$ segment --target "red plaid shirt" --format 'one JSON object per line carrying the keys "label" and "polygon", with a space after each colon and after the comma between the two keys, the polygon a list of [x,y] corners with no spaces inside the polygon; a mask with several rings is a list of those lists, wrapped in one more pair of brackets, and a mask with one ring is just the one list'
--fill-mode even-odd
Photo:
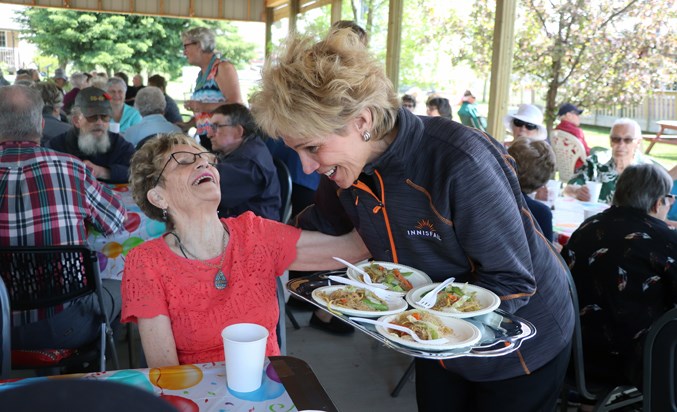
{"label": "red plaid shirt", "polygon": [[[86,166],[76,157],[40,147],[35,142],[19,141],[0,142],[0,246],[86,245],[85,222],[90,223],[104,234],[110,234],[121,230],[126,215],[125,208],[109,187],[99,183]],[[43,317],[33,312],[29,317],[24,316],[14,324],[37,320]]]}

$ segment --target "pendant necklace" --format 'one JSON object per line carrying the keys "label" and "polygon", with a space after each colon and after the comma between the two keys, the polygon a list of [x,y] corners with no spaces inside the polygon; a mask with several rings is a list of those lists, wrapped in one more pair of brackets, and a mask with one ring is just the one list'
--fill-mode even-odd
{"label": "pendant necklace", "polygon": [[228,284],[227,278],[225,276],[222,269],[225,260],[226,254],[227,238],[226,240],[227,232],[224,226],[223,243],[223,250],[221,254],[221,259],[218,265],[212,264],[198,258],[186,249],[178,235],[172,231],[170,234],[174,236],[177,240],[179,248],[186,258],[191,257],[189,258],[197,260],[201,263],[209,267],[217,269],[214,279],[214,287],[218,290],[222,290],[226,288]]}

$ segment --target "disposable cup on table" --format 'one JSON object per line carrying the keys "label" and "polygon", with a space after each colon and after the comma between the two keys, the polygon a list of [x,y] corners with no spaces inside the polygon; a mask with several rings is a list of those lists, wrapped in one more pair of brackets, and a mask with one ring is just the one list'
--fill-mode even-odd
{"label": "disposable cup on table", "polygon": [[561,187],[561,182],[557,180],[549,180],[546,185],[547,191],[547,200],[550,205],[554,205],[555,199],[559,196]]}
{"label": "disposable cup on table", "polygon": [[590,198],[590,202],[598,202],[602,187],[602,183],[600,182],[589,181],[585,184],[588,188],[591,197]]}
{"label": "disposable cup on table", "polygon": [[229,388],[237,392],[251,392],[256,390],[262,385],[262,375],[268,331],[264,326],[251,323],[241,323],[231,325],[223,329],[222,334],[224,346],[227,382]]}

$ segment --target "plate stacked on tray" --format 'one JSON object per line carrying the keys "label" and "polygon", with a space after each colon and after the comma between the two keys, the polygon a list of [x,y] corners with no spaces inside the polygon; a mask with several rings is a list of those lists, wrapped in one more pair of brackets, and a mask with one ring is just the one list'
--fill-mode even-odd
{"label": "plate stacked on tray", "polygon": [[[437,304],[430,309],[426,309],[417,303],[425,294],[434,288],[440,283],[435,283],[418,287],[409,291],[406,296],[406,301],[413,307],[419,309],[424,309],[436,315],[444,317],[467,318],[479,316],[494,311],[500,304],[500,298],[494,293],[482,287],[464,283],[452,283],[443,290],[439,292],[437,299]],[[464,295],[468,296],[463,305],[458,306],[456,299]],[[452,289],[455,292],[445,292]],[[450,299],[445,299],[448,295]]]}
{"label": "plate stacked on tray", "polygon": [[[390,262],[374,261],[375,262],[358,263],[356,266],[365,271],[371,275],[372,282],[385,284],[389,291],[397,293],[404,297],[408,291],[418,287],[431,284],[433,282],[428,275],[422,271],[403,265]],[[363,276],[353,269],[348,267],[346,274],[349,278],[364,283]],[[377,276],[372,275],[374,272]]]}

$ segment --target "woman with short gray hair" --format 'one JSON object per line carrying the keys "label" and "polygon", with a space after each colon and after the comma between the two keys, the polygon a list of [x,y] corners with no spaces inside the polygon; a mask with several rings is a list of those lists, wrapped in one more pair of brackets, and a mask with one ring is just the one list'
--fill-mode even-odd
{"label": "woman with short gray hair", "polygon": [[141,114],[133,107],[125,103],[125,98],[128,87],[124,80],[118,77],[112,77],[106,82],[107,87],[106,90],[111,98],[112,115],[110,121],[110,131],[116,133],[124,133],[128,128],[141,122]]}
{"label": "woman with short gray hair", "polygon": [[618,179],[611,208],[586,220],[574,234],[561,252],[570,267],[578,290],[586,368],[586,375],[603,383],[641,385],[641,356],[644,337],[650,325],[665,312],[677,304],[677,231],[670,229],[665,221],[667,212],[674,201],[674,195],[669,195],[673,181],[661,166],[653,164],[627,166]]}
{"label": "woman with short gray hair", "polygon": [[[201,67],[191,99],[184,102],[184,107],[194,113],[194,121],[201,144],[208,149],[212,148],[208,137],[210,113],[218,107],[226,103],[242,103],[239,81],[235,67],[228,60],[222,59],[215,52],[215,39],[214,34],[211,30],[204,28],[193,28],[182,33],[183,53],[189,64]],[[186,130],[192,125],[193,120],[181,126]]]}

